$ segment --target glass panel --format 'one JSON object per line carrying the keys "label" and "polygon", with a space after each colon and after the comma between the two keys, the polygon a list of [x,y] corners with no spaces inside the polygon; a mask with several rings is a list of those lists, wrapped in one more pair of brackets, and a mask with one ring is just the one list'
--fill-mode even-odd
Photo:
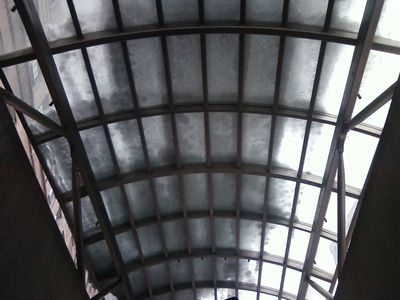
{"label": "glass panel", "polygon": [[294,198],[295,182],[287,180],[279,179],[275,178],[271,178],[270,181],[269,189],[267,206],[267,210],[268,214],[273,216],[282,217],[286,219],[289,219],[291,213],[293,200]]}
{"label": "glass panel", "polygon": [[234,161],[236,157],[237,130],[237,114],[233,113],[216,113],[209,113],[210,127],[210,131],[211,153],[212,159],[218,161]]}
{"label": "glass panel", "polygon": [[275,140],[273,150],[273,155],[272,162],[273,166],[295,170],[298,168],[300,160],[301,152],[304,136],[306,121],[298,119],[283,117],[277,117],[275,136]]}
{"label": "glass panel", "polygon": [[[307,293],[306,295],[306,299],[313,300],[325,300],[327,299],[323,296],[310,285],[308,285]],[[314,277],[311,277],[311,279],[327,291],[328,291],[330,287],[330,283],[327,282]]]}
{"label": "glass panel", "polygon": [[84,1],[74,1],[75,6],[76,10],[79,20],[81,28],[83,33],[93,32],[116,28],[114,9],[113,10],[112,2],[105,0],[86,0]]}
{"label": "glass panel", "polygon": [[177,290],[175,293],[175,299],[178,300],[194,300],[193,295],[193,291],[192,289],[188,289],[186,290]]}
{"label": "glass panel", "polygon": [[289,258],[292,259],[296,260],[300,262],[304,262],[306,254],[310,236],[310,233],[295,229],[293,231],[290,249],[289,254]]}
{"label": "glass panel", "polygon": [[258,279],[259,265],[258,261],[254,260],[239,259],[239,281],[244,283],[257,284]]}
{"label": "glass panel", "polygon": [[182,212],[180,196],[179,193],[178,180],[176,176],[170,176],[166,177],[155,178],[155,186],[157,194],[157,198],[160,211],[161,215],[165,215],[175,213],[180,213]]}
{"label": "glass panel", "polygon": [[244,113],[243,117],[242,140],[243,138],[242,147],[242,158],[244,162],[258,164],[266,165],[268,160],[269,140],[270,136],[271,120],[271,116],[264,115],[260,114],[252,114]]}
{"label": "glass panel", "polygon": [[363,123],[369,124],[370,125],[375,126],[379,128],[383,128],[385,124],[389,109],[390,109],[391,101],[391,100],[384,105],[377,111],[375,112],[364,121]]}
{"label": "glass panel", "polygon": [[115,153],[116,154],[119,166],[122,173],[125,173],[145,168],[145,164],[142,146],[139,134],[138,125],[136,120],[129,120],[127,121],[113,123],[108,125],[109,130]]}
{"label": "glass panel", "polygon": [[118,246],[119,249],[121,253],[123,261],[126,264],[131,263],[138,260],[139,256],[138,252],[134,238],[132,231],[129,230],[120,234],[116,235],[116,239]]}
{"label": "glass panel", "polygon": [[190,281],[191,275],[189,261],[189,260],[185,258],[183,259],[179,259],[171,261],[170,267],[172,275],[172,278],[175,284],[178,283],[185,283]]}
{"label": "glass panel", "polygon": [[234,289],[222,288],[218,288],[217,291],[217,300],[224,300],[231,297],[235,297],[235,291]]}
{"label": "glass panel", "polygon": [[213,279],[214,267],[214,258],[206,257],[202,257],[200,258],[195,258],[193,259],[194,267],[194,276],[196,281],[212,281]]}
{"label": "glass panel", "polygon": [[107,142],[105,134],[103,128],[100,126],[89,129],[81,131],[80,134],[88,157],[94,174],[97,179],[107,177],[111,175],[115,172],[109,148]]}
{"label": "glass panel", "polygon": [[315,263],[316,263],[314,266],[323,270],[331,274],[334,274],[337,263],[337,243],[333,242],[330,240],[320,237],[318,247],[315,259]]}
{"label": "glass panel", "polygon": [[168,278],[166,264],[158,264],[146,268],[146,272],[150,282],[151,287],[154,289],[160,288],[169,285]]}
{"label": "glass panel", "polygon": [[119,0],[119,5],[123,23],[125,27],[141,25],[156,24],[158,23],[157,16],[156,5],[155,1],[141,0],[137,0],[133,1],[129,0]]}
{"label": "glass panel", "polygon": [[238,291],[238,295],[239,299],[252,300],[256,300],[257,298],[257,293],[253,291],[239,289]]}
{"label": "glass panel", "polygon": [[334,126],[321,123],[317,122],[312,122],[310,132],[305,159],[303,170],[303,172],[308,173],[322,177],[324,174],[334,131]]}
{"label": "glass panel", "polygon": [[183,251],[187,249],[187,244],[184,231],[185,225],[184,226],[184,221],[180,219],[181,220],[177,220],[163,223],[164,233],[165,237],[166,245],[168,252],[174,252]]}
{"label": "glass panel", "polygon": [[219,210],[235,210],[236,196],[236,175],[232,174],[220,173],[212,174],[212,179],[214,199],[214,209]]}
{"label": "glass panel", "polygon": [[257,221],[243,220],[242,218],[240,221],[240,243],[239,245],[240,249],[245,250],[259,252],[260,250],[261,243],[261,239],[262,223]]}
{"label": "glass panel", "polygon": [[130,284],[132,288],[135,292],[135,294],[145,293],[147,289],[144,279],[143,269],[138,269],[140,270],[137,270],[128,274],[129,278]]}
{"label": "glass panel", "polygon": [[272,104],[275,90],[275,83],[279,42],[279,37],[275,37],[258,35],[246,35],[245,38],[244,63],[244,84],[243,88],[244,98],[244,102],[262,104]]}
{"label": "glass panel", "polygon": [[93,234],[101,231],[100,225],[92,205],[91,201],[89,197],[88,197],[81,198],[82,225],[83,233],[83,235],[86,237]]}
{"label": "glass panel", "polygon": [[354,46],[345,45],[337,43],[327,43],[320,80],[315,106],[315,110],[319,112],[323,112],[335,115],[338,114],[343,95],[343,93],[347,79],[352,59],[354,48]]}
{"label": "glass panel", "polygon": [[196,22],[198,19],[198,12],[197,1],[193,0],[184,0],[178,2],[174,0],[163,0],[162,3],[164,21],[167,25],[168,23],[181,22]]}
{"label": "glass panel", "polygon": [[362,19],[366,2],[366,0],[360,0],[356,1],[350,0],[344,0],[336,2],[333,8],[332,21],[331,26],[333,29],[337,29],[352,32],[358,32]]}
{"label": "glass panel", "polygon": [[239,0],[204,0],[205,16],[206,21],[219,21],[234,20],[238,21],[240,16],[240,5]]}
{"label": "glass panel", "polygon": [[87,48],[96,83],[103,109],[105,114],[132,109],[133,105],[132,97],[129,89],[129,85],[126,70],[125,62],[122,55],[122,50],[119,43],[111,43]]}
{"label": "glass panel", "polygon": [[[337,193],[332,192],[330,198],[329,203],[326,214],[325,219],[323,226],[324,229],[329,230],[335,233],[337,233],[337,197]],[[345,200],[346,223],[346,233],[351,223],[358,201],[357,199],[350,197],[346,197]]]}
{"label": "glass panel", "polygon": [[207,179],[206,174],[190,174],[186,175],[183,175],[183,179],[185,192],[185,195],[187,210],[191,211],[192,210],[208,210],[207,183]]}
{"label": "glass panel", "polygon": [[215,228],[216,242],[216,246],[219,248],[235,248],[236,244],[236,223],[235,219],[217,218],[215,218]]}
{"label": "glass panel", "polygon": [[[207,58],[207,67],[209,99],[210,102],[237,102],[238,94],[238,58],[239,40],[238,35],[230,34],[211,34],[206,36]],[[231,3],[224,8],[224,9],[232,7]],[[213,6],[213,10],[215,11],[215,6]]]}
{"label": "glass panel", "polygon": [[[175,36],[167,37],[167,41],[169,57],[171,77],[172,88],[174,99],[174,103],[197,103],[202,102],[202,72],[201,65],[200,42],[199,35],[181,35]],[[180,7],[182,6],[180,2]]]}
{"label": "glass panel", "polygon": [[278,300],[278,297],[273,296],[268,294],[260,293],[260,300]]}
{"label": "glass panel", "polygon": [[193,219],[189,219],[189,233],[191,241],[192,247],[196,249],[209,248],[211,248],[210,225],[210,219],[208,218],[195,218]]}
{"label": "glass panel", "polygon": [[212,289],[198,288],[197,291],[197,299],[200,300],[214,300],[214,290]]}
{"label": "glass panel", "polygon": [[180,155],[182,163],[188,163],[203,162],[206,160],[205,147],[205,139],[204,118],[203,113],[185,113],[181,114],[175,114],[176,120],[177,131],[179,146]]}
{"label": "glass panel", "polygon": [[395,0],[386,0],[384,4],[376,32],[376,36],[386,38],[391,40],[400,41],[400,31],[396,29],[400,27],[398,13],[397,13],[400,9],[399,2]]}
{"label": "glass panel", "polygon": [[266,178],[264,176],[246,175],[242,175],[241,179],[242,183],[241,194],[241,209],[245,211],[249,211],[257,213],[262,214],[264,206]]}
{"label": "glass panel", "polygon": [[274,224],[270,223],[266,223],[265,233],[264,252],[268,254],[276,255],[284,258],[286,248],[288,231],[288,227]]}
{"label": "glass panel", "polygon": [[51,176],[60,192],[65,192],[71,190],[72,188],[71,176],[72,172],[72,162],[69,144],[65,138],[58,138],[45,143],[38,146],[39,150],[42,154],[45,159],[46,165],[50,172]]}
{"label": "glass panel", "polygon": [[157,166],[171,164],[175,163],[175,155],[173,143],[172,132],[171,127],[170,116],[164,115],[160,116],[148,117],[142,119],[145,137],[150,161],[153,166]]}
{"label": "glass panel", "polygon": [[295,38],[287,38],[285,44],[280,97],[280,103],[286,106],[307,109],[311,98],[314,80],[321,42],[320,41]]}
{"label": "glass panel", "polygon": [[299,287],[302,274],[303,273],[294,270],[290,268],[287,268],[286,271],[285,275],[285,279],[283,289],[286,292],[290,293],[294,295],[297,295]]}
{"label": "glass panel", "polygon": [[217,280],[226,281],[235,281],[236,275],[236,258],[218,257],[216,259],[216,273]]}
{"label": "glass panel", "polygon": [[113,264],[112,259],[108,250],[106,242],[103,240],[100,241],[94,244],[92,244],[86,247],[86,249],[89,259],[96,274],[100,274],[109,271],[113,268],[112,266]]}
{"label": "glass panel", "polygon": [[282,266],[270,263],[265,263],[264,261],[262,269],[261,282],[262,287],[263,286],[268,287],[275,289],[279,289],[280,287],[281,278],[282,272]]}
{"label": "glass panel", "polygon": [[119,187],[114,187],[116,188],[109,189],[101,192],[101,196],[109,218],[112,225],[120,224],[124,222],[128,222],[129,218],[128,217],[128,213],[126,205],[124,202],[121,191]]}
{"label": "glass panel", "polygon": [[135,182],[125,185],[127,195],[130,208],[132,215],[135,219],[141,219],[146,217],[155,216],[155,211],[149,182],[146,180],[142,180],[144,181]]}
{"label": "glass panel", "polygon": [[311,225],[313,224],[314,219],[320,192],[320,188],[305,184],[301,184],[298,197],[298,201],[296,210],[295,221],[305,222]]}
{"label": "glass panel", "polygon": [[141,107],[158,105],[167,103],[167,92],[165,78],[165,72],[163,62],[163,57],[161,47],[161,40],[158,38],[148,38],[144,39],[134,40],[127,42],[135,84],[138,100]]}
{"label": "glass panel", "polygon": [[77,121],[98,115],[98,111],[94,99],[93,91],[91,86],[81,52],[76,50],[54,55],[54,59],[59,73],[75,119]]}
{"label": "glass panel", "polygon": [[246,2],[246,17],[248,21],[269,22],[281,22],[282,11],[283,7],[283,0],[253,0]]}
{"label": "glass panel", "polygon": [[289,13],[288,22],[291,23],[303,25],[310,25],[319,27],[323,27],[325,19],[326,12],[327,10],[328,0],[296,0],[290,2],[289,9]]}
{"label": "glass panel", "polygon": [[151,226],[147,226],[139,228],[137,230],[138,235],[140,244],[143,254],[145,258],[148,257],[155,255],[160,255],[162,251],[161,239],[158,227],[158,225],[149,225]]}
{"label": "glass panel", "polygon": [[361,189],[363,186],[365,181],[379,140],[377,138],[360,133],[352,131],[350,131],[347,135],[345,143],[344,152],[344,157],[346,180],[346,184]]}

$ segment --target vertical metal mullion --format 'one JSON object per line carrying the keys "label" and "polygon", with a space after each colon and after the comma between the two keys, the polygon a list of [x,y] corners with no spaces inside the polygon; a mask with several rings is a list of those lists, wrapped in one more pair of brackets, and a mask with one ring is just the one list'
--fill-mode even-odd
{"label": "vertical metal mullion", "polygon": [[338,245],[337,249],[338,253],[338,264],[337,269],[339,279],[340,277],[344,263],[345,258],[347,249],[346,244],[346,222],[345,199],[346,195],[345,194],[345,174],[343,154],[344,140],[341,143],[339,150],[338,169],[338,180],[337,187],[338,185],[337,198],[337,223],[338,227],[337,229],[338,241]]}

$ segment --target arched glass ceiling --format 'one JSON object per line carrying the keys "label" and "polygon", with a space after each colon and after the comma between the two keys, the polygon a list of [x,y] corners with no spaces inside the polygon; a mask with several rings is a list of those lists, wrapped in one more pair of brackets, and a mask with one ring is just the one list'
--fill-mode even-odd
{"label": "arched glass ceiling", "polygon": [[[83,241],[81,250],[85,265],[100,290],[112,286],[111,292],[120,299],[224,299],[236,294],[241,299],[325,299],[309,282],[333,294],[338,274],[337,265],[344,257],[359,207],[359,199],[385,119],[389,103],[368,118],[363,117],[374,111],[370,104],[375,98],[380,106],[389,101],[400,69],[400,47],[393,14],[396,1],[326,1],[139,0],[43,1],[17,0],[15,13],[10,0],[1,3],[1,14],[7,17],[8,25],[1,28],[0,66],[3,86],[44,115],[30,114],[24,124],[55,191],[71,223],[77,223],[76,239]],[[335,176],[344,159],[346,186],[341,172]],[[362,123],[349,121],[359,113]],[[50,124],[54,130],[50,131],[42,124]]]}

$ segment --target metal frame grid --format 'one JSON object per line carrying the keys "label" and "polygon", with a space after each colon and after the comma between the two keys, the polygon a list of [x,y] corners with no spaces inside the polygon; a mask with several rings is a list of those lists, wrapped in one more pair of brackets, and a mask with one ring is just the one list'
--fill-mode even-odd
{"label": "metal frame grid", "polygon": [[[400,54],[400,48],[389,44],[378,43],[373,40],[384,0],[368,0],[360,29],[357,36],[330,33],[330,24],[335,0],[329,0],[323,30],[288,28],[289,0],[284,1],[281,25],[277,27],[246,25],[246,0],[240,0],[240,22],[233,25],[206,25],[204,14],[204,0],[198,0],[198,25],[173,27],[164,25],[163,7],[160,0],[155,0],[157,11],[158,27],[143,29],[126,29],[123,23],[118,0],[112,1],[117,27],[117,32],[98,32],[85,37],[82,32],[73,0],[67,0],[77,38],[48,43],[32,0],[15,0],[16,5],[33,48],[0,56],[0,68],[36,59],[41,69],[61,121],[61,126],[57,124],[13,95],[5,74],[1,69],[0,76],[5,88],[0,90],[2,98],[16,109],[33,146],[39,157],[64,210],[66,202],[73,201],[74,219],[70,221],[78,247],[78,269],[82,275],[83,265],[89,272],[94,282],[102,289],[96,299],[122,285],[127,300],[138,298],[131,286],[128,273],[137,270],[141,271],[146,284],[148,296],[152,300],[160,291],[152,289],[146,267],[166,262],[170,296],[175,299],[175,290],[189,288],[193,293],[193,298],[197,299],[197,288],[211,287],[217,300],[217,288],[234,288],[238,296],[238,288],[256,291],[258,300],[261,292],[275,295],[280,299],[304,299],[309,284],[329,299],[340,273],[356,218],[353,219],[347,237],[345,233],[344,196],[357,196],[361,192],[345,186],[343,155],[343,145],[346,133],[351,129],[374,136],[379,137],[380,131],[360,123],[391,99],[395,83],[354,118],[351,118],[370,49]],[[283,108],[279,106],[279,99],[285,41],[287,37],[298,37],[320,40],[321,42],[309,109],[305,110]],[[273,104],[269,106],[248,105],[243,103],[244,59],[245,34],[279,35],[279,51]],[[133,111],[123,113],[105,114],[86,47],[119,41],[122,49],[133,105]],[[208,33],[239,33],[239,57],[238,104],[210,104],[208,100],[206,38]],[[160,36],[168,97],[168,106],[140,109],[128,51],[127,40]],[[200,105],[175,105],[174,101],[166,36],[185,34],[200,34],[203,101]],[[335,117],[316,113],[314,109],[326,48],[328,41],[356,46],[339,114]],[[90,81],[99,115],[93,119],[75,122],[68,100],[53,58],[54,54],[69,51],[80,48]],[[112,187],[119,187],[128,211],[132,211],[127,196],[124,184],[145,179],[149,180],[155,217],[137,222],[130,212],[129,222],[116,227],[112,227],[99,191]],[[277,116],[288,116],[306,120],[306,126],[299,164],[297,171],[272,168],[272,157]],[[109,123],[136,118],[145,162],[145,171],[122,174],[108,128]],[[242,162],[243,116],[245,112],[268,114],[272,117],[267,166],[248,165]],[[236,162],[232,164],[218,164],[211,161],[209,112],[236,112],[238,116]],[[204,112],[206,162],[202,164],[183,164],[181,160],[175,115],[182,112]],[[151,166],[142,121],[142,117],[166,115],[170,115],[176,164],[169,167],[155,168]],[[64,135],[70,144],[73,161],[73,191],[61,193],[52,179],[51,172],[44,163],[45,159],[38,149],[38,145]],[[323,178],[303,175],[303,170],[312,121],[335,125],[335,130]],[[111,154],[115,176],[97,181],[78,131],[102,125]],[[296,183],[290,219],[285,221],[268,215],[267,208],[269,181],[273,177],[287,179]],[[241,180],[243,174],[265,175],[266,183],[262,216],[244,212],[240,210]],[[214,212],[212,174],[220,172],[233,173],[236,178],[236,210],[233,214]],[[158,205],[155,178],[168,175],[177,175],[182,209],[182,214],[162,216]],[[208,212],[187,212],[183,176],[190,173],[205,173],[207,178]],[[312,226],[294,221],[301,182],[321,188],[316,215]],[[321,270],[312,268],[320,236],[338,242],[339,263],[333,277]],[[289,230],[284,258],[279,260],[264,253],[266,222],[286,225]],[[85,247],[105,238],[116,270],[98,276],[92,269]],[[137,228],[156,223],[161,234],[162,256],[146,259],[141,251]],[[190,217],[209,217],[212,248],[208,251],[194,251],[191,244],[189,222]],[[243,252],[240,248],[240,223],[242,219],[262,221],[260,253]],[[234,218],[236,222],[236,246],[234,251],[223,251],[216,248],[215,216]],[[163,226],[165,221],[183,219],[187,251],[180,253],[168,253]],[[102,229],[101,233],[82,238],[80,198],[85,195],[89,195]],[[300,229],[311,234],[304,266],[288,259],[293,229]],[[128,265],[124,265],[115,235],[128,230],[132,231],[141,261]],[[262,262],[269,262],[283,266],[279,291],[271,290],[261,286]],[[322,229],[331,191],[338,191],[338,237]],[[239,259],[257,260],[259,266],[257,283],[254,287],[239,283]],[[188,258],[190,263],[190,284],[175,286],[172,278],[170,262],[174,260]],[[213,259],[213,282],[196,282],[193,259],[197,257],[209,257]],[[235,283],[217,280],[215,261],[219,257],[236,259]],[[284,292],[283,288],[287,266],[303,272],[297,297]],[[25,114],[51,130],[36,136],[32,134],[25,120]],[[323,290],[310,276],[332,282],[329,291]],[[101,280],[116,279],[108,286],[102,286]],[[338,168],[338,184],[334,187],[334,180]],[[81,175],[85,187],[80,188],[79,179]]]}

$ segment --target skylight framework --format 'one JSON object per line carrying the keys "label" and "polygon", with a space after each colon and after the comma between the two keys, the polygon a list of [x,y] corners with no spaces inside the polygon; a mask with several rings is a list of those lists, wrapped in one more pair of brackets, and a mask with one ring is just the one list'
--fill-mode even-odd
{"label": "skylight framework", "polygon": [[[368,89],[369,78],[375,76],[373,57],[390,56],[395,75],[400,71],[400,45],[381,27],[383,0],[366,0],[361,7],[353,1],[344,1],[346,7],[334,0],[304,3],[302,8],[296,1],[228,1],[184,1],[179,4],[166,0],[77,2],[72,0],[60,1],[57,8],[66,20],[61,25],[43,18],[39,5],[30,0],[16,0],[15,5],[33,48],[18,49],[0,56],[1,78],[5,90],[1,90],[1,97],[20,112],[20,117],[64,211],[75,231],[79,254],[79,269],[88,268],[94,282],[103,293],[110,292],[122,299],[222,299],[235,295],[242,299],[323,299],[333,293],[351,236],[360,203],[359,199],[366,174],[354,176],[352,164],[357,153],[345,150],[360,142],[375,145],[383,125],[366,119],[391,99],[397,77],[385,77],[381,84]],[[12,93],[11,68],[32,62],[39,66],[53,106],[43,103],[28,105]],[[370,164],[374,151],[372,146],[363,157],[362,164]],[[357,98],[364,89],[369,99],[359,106]],[[354,15],[341,16],[345,8]],[[381,38],[375,37],[376,27]]]}

